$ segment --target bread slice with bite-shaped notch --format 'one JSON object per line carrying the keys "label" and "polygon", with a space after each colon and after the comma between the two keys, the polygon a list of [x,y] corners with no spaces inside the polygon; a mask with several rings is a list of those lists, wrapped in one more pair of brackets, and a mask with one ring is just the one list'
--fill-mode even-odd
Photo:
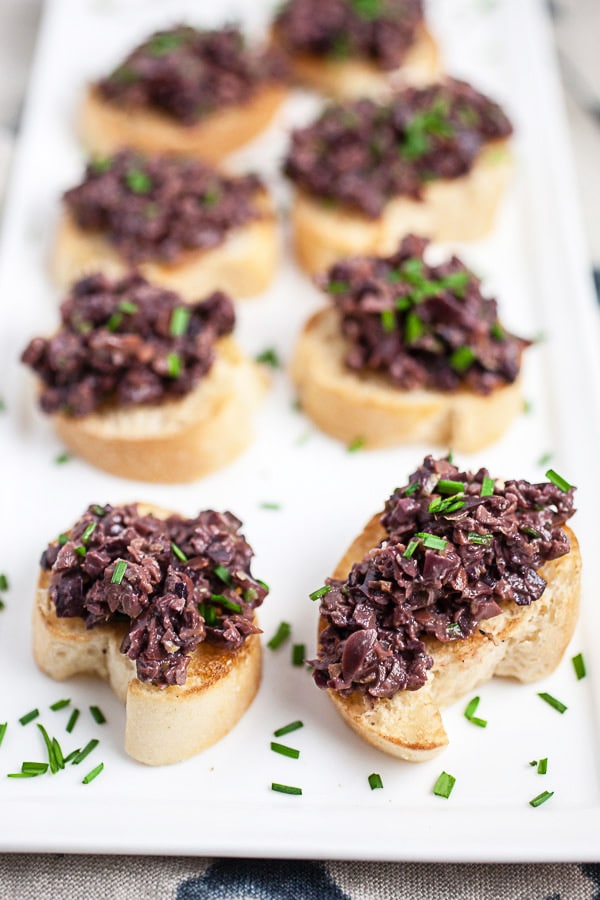
{"label": "bread slice with bite-shaped notch", "polygon": [[459,452],[474,452],[497,441],[524,407],[520,378],[483,395],[463,387],[454,392],[424,389],[402,390],[389,381],[383,373],[354,371],[345,365],[348,342],[341,332],[339,312],[333,307],[315,312],[305,326],[295,348],[291,369],[301,407],[322,431],[347,444],[359,439],[365,448],[379,448],[404,443],[422,443],[455,448]]}
{"label": "bread slice with bite-shaped notch", "polygon": [[[86,629],[83,619],[75,617],[59,618],[49,593],[51,573],[40,569],[33,611],[33,654],[38,667],[47,675],[59,681],[79,675],[92,675],[107,681],[119,699],[126,706],[125,729],[125,750],[133,759],[151,766],[171,764],[188,758],[211,746],[225,736],[237,723],[250,706],[260,686],[262,658],[259,634],[250,634],[239,649],[234,650],[202,641],[191,655],[184,685],[157,686],[137,679],[135,662],[119,650],[128,627],[124,622],[109,623]],[[144,514],[151,513],[159,518],[167,518],[170,513],[150,505],[139,505]]]}
{"label": "bread slice with bite-shaped notch", "polygon": [[[502,602],[502,614],[482,622],[477,630],[466,639],[444,643],[432,638],[426,640],[427,652],[433,657],[433,666],[423,687],[413,691],[402,690],[388,698],[378,698],[371,702],[359,690],[345,696],[334,690],[328,690],[329,696],[345,722],[366,742],[392,756],[412,762],[420,762],[433,758],[447,746],[448,740],[441,711],[495,676],[509,677],[525,684],[546,677],[557,667],[573,634],[579,610],[581,559],[577,540],[571,529],[565,527],[572,548],[566,555],[545,563],[538,572],[548,583],[541,597],[530,605],[521,606],[509,601]],[[387,536],[379,514],[372,518],[344,555],[333,573],[333,579],[345,579],[353,564]],[[326,622],[320,619],[320,630]]]}

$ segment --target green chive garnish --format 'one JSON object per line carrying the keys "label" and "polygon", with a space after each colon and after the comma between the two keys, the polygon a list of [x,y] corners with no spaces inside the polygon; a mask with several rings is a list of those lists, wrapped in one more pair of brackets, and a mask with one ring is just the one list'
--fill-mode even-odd
{"label": "green chive garnish", "polygon": [[174,308],[172,313],[170,325],[170,334],[173,336],[182,336],[186,334],[188,328],[190,316],[190,310],[186,307],[180,306]]}
{"label": "green chive garnish", "polygon": [[102,772],[104,768],[104,764],[102,762],[88,773],[82,780],[82,784],[88,784],[92,781]]}
{"label": "green chive garnish", "polygon": [[447,626],[446,630],[449,635],[455,634],[461,636],[462,636],[462,631],[461,627],[459,623],[452,623]]}
{"label": "green chive garnish", "polygon": [[477,532],[468,532],[468,541],[473,544],[485,546],[490,546],[493,541],[493,534],[480,534]]}
{"label": "green chive garnish", "polygon": [[103,713],[98,706],[90,706],[89,709],[91,714],[93,718],[97,724],[103,724],[107,721]]}
{"label": "green chive garnish", "polygon": [[435,795],[448,799],[456,782],[456,778],[447,772],[443,771],[437,779],[433,788],[433,792]]}
{"label": "green chive garnish", "polygon": [[54,774],[58,773],[59,766],[54,745],[43,725],[37,722],[37,727],[42,735],[47,750],[50,769],[51,773]]}
{"label": "green chive garnish", "polygon": [[421,486],[420,482],[417,481],[410,484],[403,490],[404,496],[409,496],[418,491]]}
{"label": "green chive garnish", "polygon": [[504,341],[506,337],[505,331],[502,327],[498,321],[491,326],[490,331],[490,336],[499,341]]}
{"label": "green chive garnish", "polygon": [[586,675],[586,668],[584,659],[582,654],[580,653],[572,658],[572,663],[576,674],[577,680],[583,679]]}
{"label": "green chive garnish", "polygon": [[275,752],[293,759],[298,759],[300,755],[300,750],[275,742],[270,742],[270,749]]}
{"label": "green chive garnish", "polygon": [[568,707],[560,701],[549,694],[545,692],[541,692],[537,695],[561,714],[562,714],[566,711]]}
{"label": "green chive garnish", "polygon": [[391,333],[395,330],[396,322],[396,317],[394,311],[390,309],[386,309],[381,311],[381,322],[383,330],[387,333]]}
{"label": "green chive garnish", "polygon": [[55,463],[60,465],[68,462],[71,458],[71,454],[67,452],[63,452],[55,457]]}
{"label": "green chive garnish", "polygon": [[0,590],[5,591],[9,590],[9,582],[7,577],[5,573],[0,573]]}
{"label": "green chive garnish", "polygon": [[187,562],[188,558],[182,550],[178,546],[178,545],[171,541],[171,548],[175,556],[182,562]]}
{"label": "green chive garnish", "polygon": [[7,776],[9,778],[17,778],[15,779],[36,777],[38,773],[34,772],[20,772],[18,773],[8,773]]}
{"label": "green chive garnish", "polygon": [[462,346],[453,351],[449,358],[449,364],[456,372],[461,373],[465,372],[472,364],[476,360],[476,355],[470,347],[466,346]]}
{"label": "green chive garnish", "polygon": [[549,452],[545,452],[538,460],[537,465],[541,466],[545,466],[551,461],[553,454]]}
{"label": "green chive garnish", "polygon": [[86,544],[94,531],[96,527],[96,521],[89,523],[82,534],[81,538],[82,544]]}
{"label": "green chive garnish", "polygon": [[77,765],[81,763],[96,747],[99,744],[99,740],[95,739],[91,739],[86,745],[73,759],[72,765]]}
{"label": "green chive garnish", "polygon": [[231,612],[239,613],[243,610],[240,604],[231,600],[222,594],[211,594],[211,602],[215,603]]}
{"label": "green chive garnish", "polygon": [[50,705],[50,710],[57,711],[64,708],[70,704],[71,700],[69,699],[61,699]]}
{"label": "green chive garnish", "polygon": [[480,491],[480,496],[484,497],[489,496],[493,496],[495,484],[494,479],[484,475]]}
{"label": "green chive garnish", "polygon": [[352,453],[360,450],[364,447],[365,443],[364,437],[357,436],[347,447],[347,452]]}
{"label": "green chive garnish", "polygon": [[574,487],[569,483],[553,469],[548,469],[545,474],[546,478],[550,481],[562,491],[567,492]]}
{"label": "green chive garnish", "polygon": [[454,495],[443,499],[439,497],[434,498],[429,505],[428,509],[429,513],[444,514],[456,511],[464,507],[466,504],[462,498],[463,494],[459,495]]}
{"label": "green chive garnish", "polygon": [[228,569],[221,565],[214,566],[214,574],[222,581],[226,584],[231,584],[232,579],[231,574]]}
{"label": "green chive garnish", "polygon": [[138,310],[138,306],[134,303],[128,300],[124,300],[119,303],[119,310],[127,314],[135,314]]}
{"label": "green chive garnish", "polygon": [[175,352],[168,353],[166,358],[168,375],[173,378],[178,378],[181,373],[182,364],[181,357]]}
{"label": "green chive garnish", "polygon": [[368,782],[371,790],[379,789],[383,789],[383,782],[380,773],[373,773],[368,776]]}
{"label": "green chive garnish", "polygon": [[414,534],[416,537],[421,539],[424,547],[431,549],[444,550],[447,544],[447,541],[436,535],[424,532]]}
{"label": "green chive garnish", "polygon": [[214,625],[217,621],[218,617],[215,609],[213,605],[207,604],[202,603],[198,605],[198,609],[200,614],[204,619],[206,624],[210,626]]}
{"label": "green chive garnish", "polygon": [[474,715],[480,702],[480,697],[476,696],[470,700],[465,709],[464,714],[465,718],[473,724],[483,728],[487,727],[487,721],[477,717]]}
{"label": "green chive garnish", "polygon": [[57,539],[57,542],[59,546],[63,546],[70,540],[69,535],[65,533],[60,533]]}
{"label": "green chive garnish", "polygon": [[79,709],[75,708],[72,712],[70,717],[66,726],[67,733],[72,733],[72,732],[79,717],[80,713]]}
{"label": "green chive garnish", "polygon": [[555,792],[551,791],[544,791],[529,801],[529,805],[535,808],[541,805],[551,798]]}
{"label": "green chive garnish", "polygon": [[75,552],[79,555],[83,557],[85,556],[87,551],[86,550],[85,546],[81,545],[75,547]]}
{"label": "green chive garnish", "polygon": [[302,795],[302,788],[285,785],[273,782],[271,785],[271,790],[278,792],[293,795]]}
{"label": "green chive garnish", "polygon": [[24,774],[37,775],[41,775],[46,773],[48,769],[48,763],[26,761],[22,763],[21,772]]}
{"label": "green chive garnish", "polygon": [[56,738],[52,738],[51,743],[55,761],[58,769],[64,769],[65,765],[62,750],[59,743]]}
{"label": "green chive garnish", "polygon": [[403,558],[411,558],[419,545],[419,542],[415,540],[411,540],[403,553]]}
{"label": "green chive garnish", "polygon": [[309,594],[309,598],[313,601],[315,601],[319,599],[331,591],[331,586],[326,585]]}
{"label": "green chive garnish", "polygon": [[20,724],[24,726],[39,716],[39,710],[36,708],[19,718]]}
{"label": "green chive garnish", "polygon": [[305,644],[302,643],[298,644],[294,644],[292,648],[292,658],[291,656],[292,665],[297,666],[303,666],[306,653]]}
{"label": "green chive garnish", "polygon": [[101,518],[105,516],[106,514],[105,508],[99,505],[95,504],[91,508],[94,514]]}
{"label": "green chive garnish", "polygon": [[275,650],[288,639],[291,633],[291,626],[288,622],[282,621],[279,625],[277,630],[273,637],[267,642],[267,645],[270,649]]}
{"label": "green chive garnish", "polygon": [[542,775],[547,774],[548,758],[544,758],[539,760],[537,768],[537,773]]}
{"label": "green chive garnish", "polygon": [[111,583],[117,584],[121,584],[124,576],[127,569],[127,562],[123,560],[119,560],[115,565],[111,579]]}
{"label": "green chive garnish", "polygon": [[7,726],[8,724],[9,723],[5,722],[0,724],[0,746],[1,746],[5,735],[7,730]]}
{"label": "green chive garnish", "polygon": [[460,481],[445,479],[441,479],[437,482],[436,489],[437,492],[443,494],[452,494],[463,493],[465,489],[465,484]]}
{"label": "green chive garnish", "polygon": [[114,332],[117,330],[123,319],[123,316],[121,312],[116,312],[111,315],[106,324],[107,331]]}
{"label": "green chive garnish", "polygon": [[281,361],[275,348],[271,347],[265,349],[255,357],[255,361],[262,364],[270,366],[273,368],[279,368],[281,365]]}
{"label": "green chive garnish", "polygon": [[66,764],[72,762],[73,759],[81,752],[80,748],[77,748],[69,753],[65,758],[64,756],[64,763]]}
{"label": "green chive garnish", "polygon": [[338,280],[331,280],[326,286],[325,290],[329,293],[335,295],[341,294],[346,292],[350,290],[350,285],[346,282]]}
{"label": "green chive garnish", "polygon": [[270,592],[270,588],[268,584],[260,579],[256,579],[256,581],[266,592]]}
{"label": "green chive garnish", "polygon": [[152,182],[149,176],[142,170],[138,168],[132,168],[125,174],[125,181],[127,186],[134,194],[144,194],[149,193],[152,188]]}
{"label": "green chive garnish", "polygon": [[267,502],[269,501],[260,503],[260,508],[267,510],[277,511],[281,509],[281,504],[273,502]]}
{"label": "green chive garnish", "polygon": [[407,344],[411,344],[415,342],[423,335],[425,328],[423,321],[416,313],[411,311],[407,313],[404,328],[404,339]]}
{"label": "green chive garnish", "polygon": [[274,737],[280,737],[290,733],[303,727],[303,723],[301,720],[297,720],[292,722],[285,726],[281,727],[273,732]]}

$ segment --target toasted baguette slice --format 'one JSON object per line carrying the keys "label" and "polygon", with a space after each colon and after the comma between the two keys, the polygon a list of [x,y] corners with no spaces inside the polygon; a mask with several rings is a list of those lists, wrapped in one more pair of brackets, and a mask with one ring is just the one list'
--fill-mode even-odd
{"label": "toasted baguette slice", "polygon": [[523,398],[519,379],[484,396],[465,389],[450,393],[422,389],[407,391],[393,386],[384,376],[377,373],[357,373],[347,368],[344,362],[347,348],[346,340],[341,333],[337,309],[327,308],[316,313],[309,319],[301,334],[293,356],[291,374],[296,386],[301,407],[320,429],[347,444],[360,437],[366,448],[378,448],[403,443],[436,444],[466,453],[473,452],[496,442],[523,408]]}
{"label": "toasted baguette slice", "polygon": [[166,401],[159,404],[107,409],[80,418],[59,414],[52,416],[55,428],[67,447],[97,467],[122,477],[152,482],[176,483],[193,481],[232,461],[249,445],[253,436],[252,419],[266,386],[264,374],[256,364],[245,357],[232,338],[223,338],[216,345],[216,359],[211,369],[192,392],[180,399]]}
{"label": "toasted baguette slice", "polygon": [[130,147],[149,154],[161,153],[203,158],[207,162],[220,163],[223,157],[245,144],[266,128],[286,96],[287,88],[281,84],[270,84],[259,89],[246,104],[225,107],[191,126],[182,125],[166,114],[148,107],[144,109],[132,108],[106,101],[95,87],[90,87],[85,95],[80,113],[79,131],[86,149],[94,155],[109,155],[124,147]]}
{"label": "toasted baguette slice", "polygon": [[[222,244],[210,250],[187,251],[176,261],[171,263],[143,262],[136,266],[148,281],[175,291],[190,302],[219,289],[231,295],[234,299],[254,296],[266,290],[272,280],[277,262],[278,239],[275,219],[267,195],[260,197],[261,217],[231,231]],[[65,213],[59,223],[50,264],[53,277],[59,287],[66,289],[78,279],[90,273],[100,271],[109,277],[122,277],[131,267],[127,261],[101,232],[90,232],[80,228],[69,213]]]}
{"label": "toasted baguette slice", "polygon": [[295,79],[305,85],[339,100],[355,99],[363,97],[382,98],[403,85],[423,86],[436,80],[441,72],[439,49],[433,37],[426,27],[422,25],[413,44],[407,52],[401,66],[392,71],[384,70],[367,60],[354,59],[346,60],[336,60],[305,53],[288,53],[292,73]]}
{"label": "toasted baguette slice", "polygon": [[[581,559],[577,538],[569,528],[565,528],[571,543],[571,550],[567,555],[544,564],[539,573],[549,582],[540,599],[528,606],[520,606],[508,601],[503,606],[503,614],[482,623],[481,628],[467,639],[444,643],[432,639],[428,641],[428,652],[433,656],[434,664],[426,684],[417,691],[400,691],[391,698],[377,699],[371,707],[361,692],[354,692],[346,697],[330,689],[329,695],[345,722],[368,743],[393,756],[413,762],[425,761],[437,755],[449,743],[440,711],[495,676],[508,676],[527,683],[546,677],[557,667],[573,634],[579,612]],[[345,579],[354,562],[360,559],[386,536],[378,514],[372,518],[341,560],[332,576],[337,579]]]}
{"label": "toasted baguette slice", "polygon": [[[58,618],[49,594],[50,573],[42,570],[39,575],[33,612],[33,654],[38,667],[52,678],[62,681],[77,675],[95,675],[107,681],[121,701],[126,704],[125,749],[132,758],[149,765],[164,765],[187,759],[218,741],[234,727],[253,701],[261,681],[261,645],[258,635],[250,635],[239,650],[231,651],[202,642],[190,658],[185,685],[162,688],[137,680],[134,662],[119,651],[126,629],[124,622],[87,629],[80,618]],[[168,512],[148,506],[143,510],[165,518]]]}
{"label": "toasted baguette slice", "polygon": [[302,191],[296,193],[292,209],[293,239],[295,253],[300,264],[310,274],[322,273],[342,257],[356,255],[385,255],[394,252],[400,239],[411,232],[439,241],[469,241],[484,237],[493,227],[499,202],[509,180],[512,167],[508,142],[503,138],[488,143],[480,152],[472,169],[467,175],[454,179],[434,180],[423,186],[423,198],[420,202],[403,196],[388,202],[381,216],[374,220],[341,206],[333,207]]}

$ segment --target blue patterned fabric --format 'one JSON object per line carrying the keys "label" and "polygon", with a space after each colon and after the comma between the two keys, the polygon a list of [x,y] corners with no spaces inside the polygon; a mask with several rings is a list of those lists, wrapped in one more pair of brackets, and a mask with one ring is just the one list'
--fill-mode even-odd
{"label": "blue patterned fabric", "polygon": [[177,889],[176,900],[233,900],[250,897],[260,900],[288,900],[292,897],[301,897],[305,900],[350,900],[349,895],[339,889],[328,873],[325,864],[310,861],[256,860],[218,860],[211,864],[202,876],[184,881]]}

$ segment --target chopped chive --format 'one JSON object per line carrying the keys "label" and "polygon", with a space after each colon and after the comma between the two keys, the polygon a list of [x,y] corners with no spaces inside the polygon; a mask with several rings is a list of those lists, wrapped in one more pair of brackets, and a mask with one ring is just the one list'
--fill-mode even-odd
{"label": "chopped chive", "polygon": [[477,532],[468,532],[468,541],[473,544],[485,546],[490,546],[493,541],[493,534],[488,533],[486,534],[480,534]]}
{"label": "chopped chive", "polygon": [[506,334],[499,322],[495,322],[490,329],[490,336],[500,341],[504,341],[506,337]]}
{"label": "chopped chive", "polygon": [[58,769],[64,769],[65,765],[62,750],[59,743],[56,738],[52,738],[51,743],[55,761]]}
{"label": "chopped chive", "polygon": [[273,782],[271,785],[271,790],[278,792],[293,795],[302,795],[302,788],[285,785]]}
{"label": "chopped chive", "polygon": [[115,332],[120,325],[123,319],[123,314],[119,312],[116,312],[111,315],[106,324],[107,330],[111,332]]}
{"label": "chopped chive", "polygon": [[175,556],[182,562],[187,562],[188,558],[182,550],[178,547],[179,546],[172,541],[170,545]]}
{"label": "chopped chive", "polygon": [[64,546],[69,540],[69,535],[65,533],[60,533],[57,539],[57,542],[59,546]]}
{"label": "chopped chive", "polygon": [[428,510],[429,512],[437,514],[444,514],[456,511],[464,507],[467,503],[462,498],[463,495],[454,495],[444,499],[437,497],[433,499],[429,505]]}
{"label": "chopped chive", "polygon": [[554,792],[552,791],[544,791],[529,801],[529,805],[535,808],[543,804],[553,796]]}
{"label": "chopped chive", "polygon": [[301,720],[297,720],[292,722],[285,726],[283,726],[273,732],[274,737],[280,737],[290,733],[303,727],[303,723]]}
{"label": "chopped chive", "polygon": [[89,706],[89,710],[93,718],[97,724],[103,724],[107,721],[103,713],[98,706]]}
{"label": "chopped chive", "polygon": [[281,509],[281,504],[274,502],[267,501],[260,503],[260,508],[267,510],[277,511]]}
{"label": "chopped chive", "polygon": [[39,716],[39,710],[36,708],[19,718],[20,724],[24,726]]}
{"label": "chopped chive", "polygon": [[479,718],[474,715],[480,702],[479,696],[475,696],[468,704],[464,712],[464,716],[468,721],[477,726],[483,728],[487,727],[487,720]]}
{"label": "chopped chive", "polygon": [[486,728],[488,723],[487,720],[485,720],[474,716],[469,719],[470,723],[482,728]]}
{"label": "chopped chive", "polygon": [[5,722],[0,724],[0,746],[1,746],[5,735],[7,730],[7,726],[8,724],[9,723]]}
{"label": "chopped chive", "polygon": [[368,776],[368,782],[371,790],[379,789],[383,789],[383,782],[380,773],[373,773]]}
{"label": "chopped chive", "polygon": [[82,779],[82,784],[88,784],[94,780],[104,769],[104,764],[105,763],[101,762]]}
{"label": "chopped chive", "polygon": [[81,752],[79,747],[69,753],[65,758],[64,756],[64,762],[65,764],[69,763]]}
{"label": "chopped chive", "polygon": [[403,553],[403,558],[411,558],[419,545],[419,542],[415,540],[411,540]]}
{"label": "chopped chive", "polygon": [[215,609],[213,605],[207,604],[202,603],[198,605],[198,609],[200,614],[204,619],[206,624],[210,626],[214,625],[217,621],[218,617]]}
{"label": "chopped chive", "polygon": [[381,311],[380,317],[383,330],[387,333],[390,333],[394,331],[396,326],[396,317],[394,311],[390,309],[386,309]]}
{"label": "chopped chive", "polygon": [[338,280],[332,280],[326,285],[325,290],[329,293],[335,295],[341,294],[346,292],[350,290],[350,284],[346,282]]}
{"label": "chopped chive", "polygon": [[537,695],[561,714],[562,714],[566,711],[568,707],[560,701],[549,694],[545,692],[541,692]]}
{"label": "chopped chive", "polygon": [[411,311],[407,313],[404,328],[404,339],[407,344],[412,344],[418,340],[423,334],[425,330],[425,326],[422,319],[414,312]]}
{"label": "chopped chive", "polygon": [[436,491],[443,494],[452,494],[463,493],[465,489],[465,484],[460,481],[445,479],[441,479],[437,482]]}
{"label": "chopped chive", "polygon": [[71,454],[67,452],[63,452],[55,457],[54,462],[59,465],[63,464],[67,462],[71,459]]}
{"label": "chopped chive", "polygon": [[97,523],[94,521],[89,523],[82,534],[81,538],[82,544],[86,544],[94,531]]}
{"label": "chopped chive", "polygon": [[446,630],[449,635],[455,634],[461,636],[462,636],[462,631],[461,627],[459,623],[452,623],[447,626]]}
{"label": "chopped chive", "polygon": [[0,611],[4,610],[5,608],[5,604],[2,598],[0,598]]}
{"label": "chopped chive", "polygon": [[298,759],[300,755],[300,750],[275,742],[270,742],[270,749],[275,752],[293,759]]}
{"label": "chopped chive", "polygon": [[80,713],[79,709],[75,708],[72,712],[70,717],[66,726],[67,733],[72,733],[72,732],[79,717]]}
{"label": "chopped chive", "polygon": [[495,483],[493,479],[487,476],[484,476],[482,482],[480,492],[480,496],[484,497],[491,496],[494,494]]}
{"label": "chopped chive", "polygon": [[83,557],[85,556],[87,551],[86,550],[85,546],[81,545],[75,547],[75,552],[79,555]]}
{"label": "chopped chive", "polygon": [[567,492],[572,489],[573,486],[569,483],[553,469],[548,469],[545,474],[546,478],[550,481],[562,491]]}
{"label": "chopped chive", "polygon": [[9,590],[9,582],[7,577],[5,573],[0,573],[0,590],[5,591]]}
{"label": "chopped chive", "polygon": [[288,622],[282,621],[279,625],[275,634],[267,643],[267,645],[270,649],[275,650],[279,648],[289,637],[291,633],[291,626]]}
{"label": "chopped chive", "polygon": [[214,574],[222,581],[226,584],[231,584],[232,579],[230,571],[222,565],[218,565],[214,567]]}
{"label": "chopped chive", "polygon": [[444,771],[442,771],[435,783],[433,788],[433,792],[435,795],[448,799],[456,782],[456,778],[450,774]]}
{"label": "chopped chive", "polygon": [[309,598],[313,601],[315,601],[319,599],[331,591],[331,586],[326,585],[309,594]]}
{"label": "chopped chive", "polygon": [[111,583],[116,584],[121,584],[127,568],[128,563],[124,560],[118,560],[114,568],[111,578]]}
{"label": "chopped chive", "polygon": [[181,306],[173,308],[170,324],[170,334],[173,336],[182,336],[186,334],[188,328],[190,317],[190,311],[187,307]]}
{"label": "chopped chive", "polygon": [[21,771],[25,774],[38,775],[45,774],[49,768],[48,763],[28,761],[22,763]]}
{"label": "chopped chive", "polygon": [[300,643],[298,644],[294,644],[292,648],[292,655],[291,657],[292,665],[297,666],[302,666],[304,663],[306,653],[305,644]]}
{"label": "chopped chive", "polygon": [[57,774],[59,767],[54,745],[43,725],[37,722],[37,727],[42,735],[47,750],[50,769],[52,774]]}
{"label": "chopped chive", "polygon": [[537,539],[541,538],[541,534],[536,530],[530,526],[525,525],[520,528],[521,532],[533,538],[533,539]]}
{"label": "chopped chive", "polygon": [[62,699],[57,701],[50,705],[50,710],[57,711],[64,708],[70,704],[71,700],[70,699]]}
{"label": "chopped chive", "polygon": [[426,548],[440,550],[446,549],[447,541],[436,535],[425,532],[415,533],[415,537],[420,538],[423,544]]}
{"label": "chopped chive", "polygon": [[127,314],[135,314],[138,310],[138,305],[128,300],[124,300],[119,303],[119,310]]}
{"label": "chopped chive", "polygon": [[586,675],[586,668],[584,659],[582,654],[580,653],[572,658],[572,663],[576,674],[577,680],[583,679]]}
{"label": "chopped chive", "polygon": [[553,456],[552,452],[546,452],[541,455],[537,462],[537,466],[544,466],[548,464],[551,460]]}
{"label": "chopped chive", "polygon": [[86,745],[73,759],[72,764],[77,765],[81,763],[96,747],[99,743],[99,740],[95,739],[91,739]]}
{"label": "chopped chive", "polygon": [[281,361],[275,348],[269,347],[259,353],[255,357],[255,362],[267,365],[273,368],[279,368],[281,365]]}
{"label": "chopped chive", "polygon": [[130,168],[125,176],[125,181],[127,186],[134,194],[145,194],[150,192],[152,188],[152,181],[148,174],[138,168]]}
{"label": "chopped chive", "polygon": [[365,442],[364,438],[359,436],[354,438],[352,442],[346,446],[347,452],[351,453],[356,452],[364,448]]}
{"label": "chopped chive", "polygon": [[113,161],[111,157],[95,157],[89,164],[93,174],[102,174],[106,172],[111,168]]}
{"label": "chopped chive", "polygon": [[270,592],[270,588],[268,584],[260,579],[256,579],[256,581],[266,592]]}
{"label": "chopped chive", "polygon": [[169,352],[166,357],[167,369],[168,375],[173,378],[178,378],[181,373],[182,363],[181,357],[176,352]]}
{"label": "chopped chive", "polygon": [[420,482],[417,481],[410,484],[403,490],[404,496],[409,496],[418,491],[421,486]]}
{"label": "chopped chive", "polygon": [[534,767],[538,765],[538,760],[533,760],[529,762],[529,766],[532,767]]}
{"label": "chopped chive", "polygon": [[231,600],[222,594],[211,594],[211,602],[217,604],[223,608],[235,613],[239,613],[243,610],[240,604]]}
{"label": "chopped chive", "polygon": [[105,508],[99,505],[95,504],[94,503],[91,508],[94,514],[101,518],[105,516],[106,514]]}
{"label": "chopped chive", "polygon": [[472,349],[466,345],[458,348],[450,355],[449,362],[450,365],[456,372],[461,373],[465,372],[472,364],[476,360],[476,355]]}
{"label": "chopped chive", "polygon": [[539,760],[537,767],[537,773],[543,775],[547,774],[548,761],[547,757]]}
{"label": "chopped chive", "polygon": [[8,773],[7,776],[9,778],[28,778],[35,777],[39,774],[35,772],[21,772],[17,773]]}

